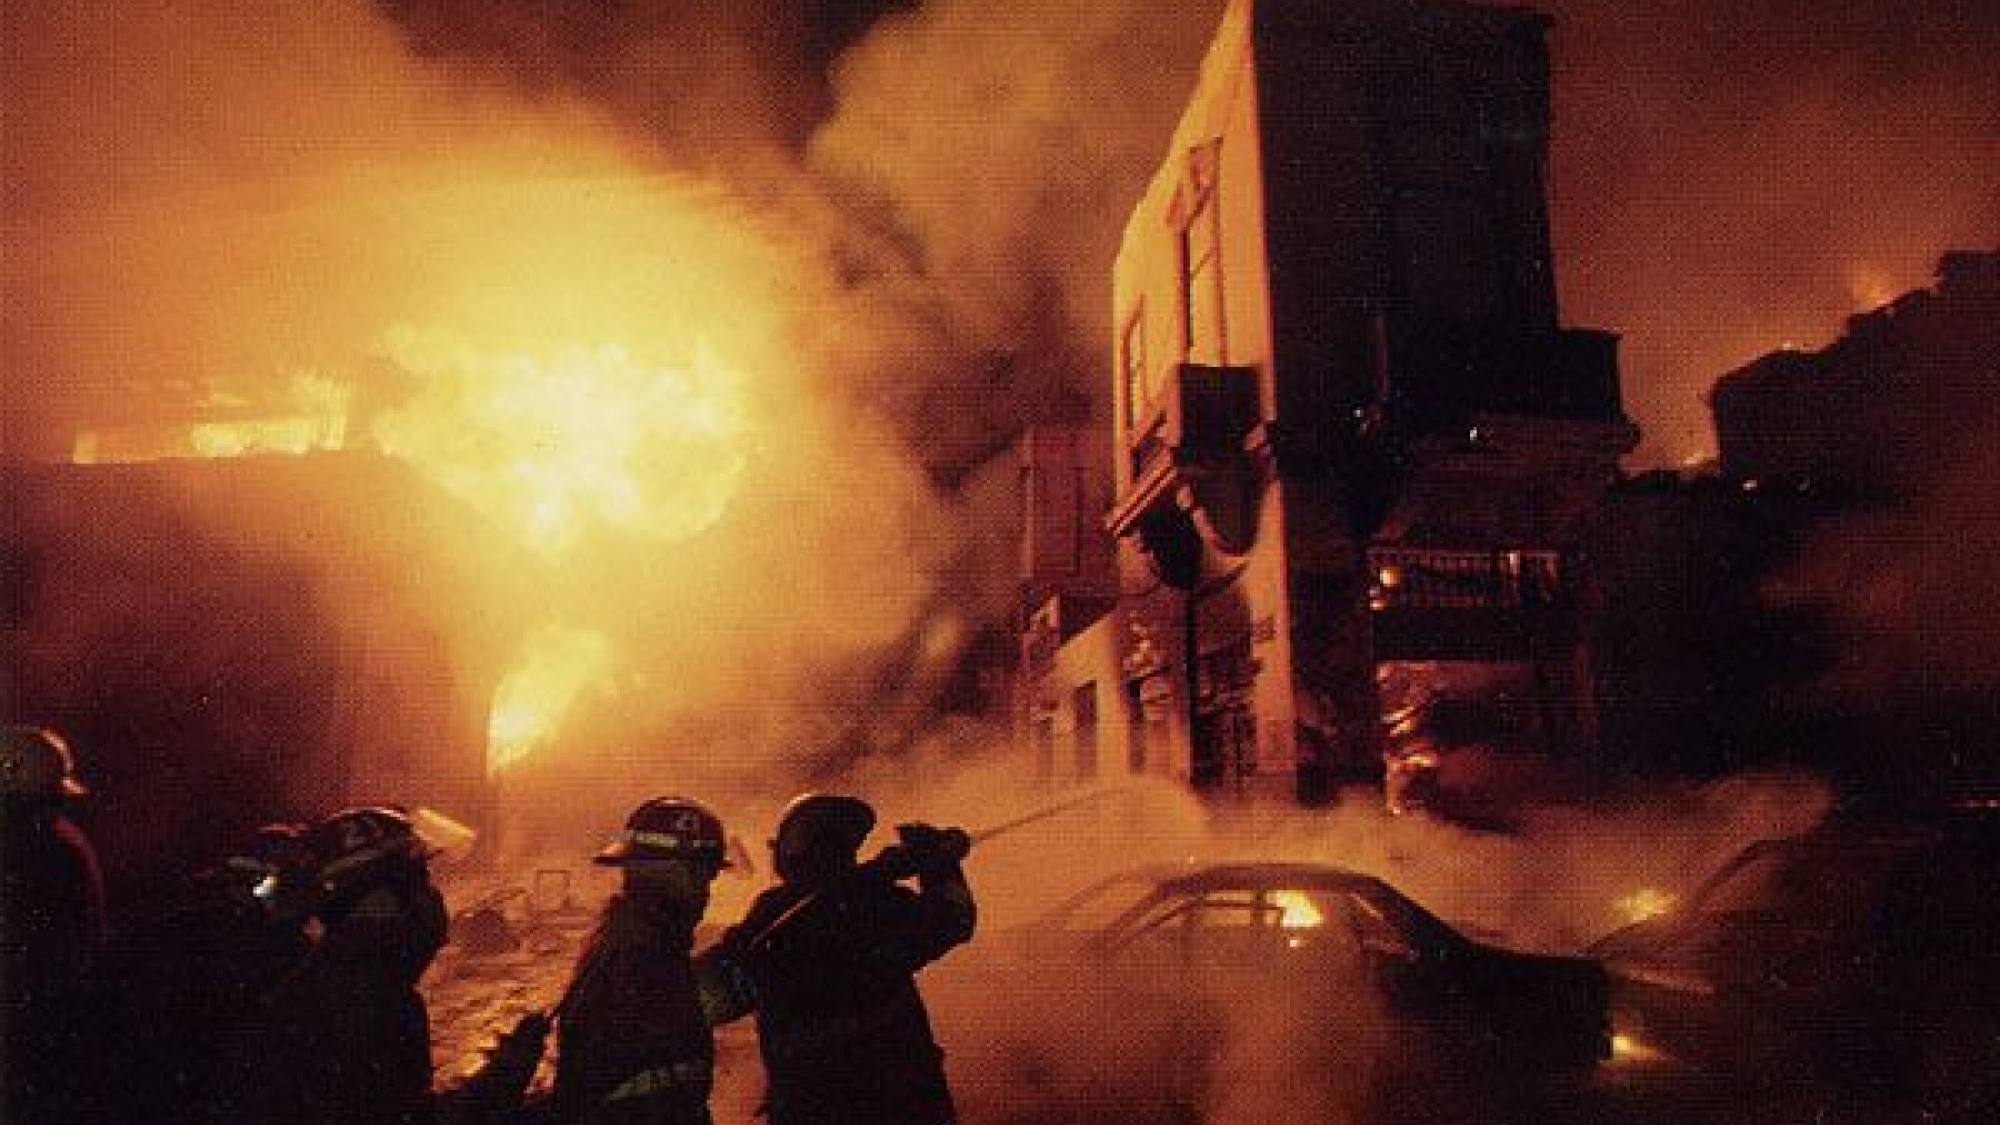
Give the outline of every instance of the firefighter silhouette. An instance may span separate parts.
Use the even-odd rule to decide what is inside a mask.
[[[645,802],[629,817],[624,833],[595,857],[595,863],[621,868],[624,888],[608,902],[557,1010],[559,1053],[551,1108],[557,1121],[594,1125],[708,1125],[714,1056],[712,1034],[698,998],[690,959],[695,929],[707,908],[712,880],[728,863],[721,821],[699,803],[669,796]]]
[[[64,815],[64,802],[87,792],[77,779],[69,745],[55,732],[34,726],[8,725],[0,729],[0,861],[0,1064],[5,1074],[0,1120],[60,1123],[80,1115],[78,1066],[88,1025],[86,992],[91,972],[105,942],[104,889],[95,853],[84,833]]]
[[[900,842],[864,865],[856,854],[876,821],[873,809],[853,797],[815,793],[801,796],[788,805],[772,844],[780,884],[759,896],[745,916],[698,965],[711,1017],[721,1022],[755,1010],[768,1087],[765,1111],[773,1125],[944,1125],[956,1119],[939,1049],[915,980],[916,971],[972,937],[976,918],[974,899],[959,865],[971,846],[965,832],[915,824],[900,827]],[[914,877],[917,890],[901,884]]]

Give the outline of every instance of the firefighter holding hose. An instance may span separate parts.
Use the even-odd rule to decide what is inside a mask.
[[[899,841],[870,862],[857,862],[857,853],[876,822],[874,809],[855,797],[810,792],[793,800],[782,817],[772,847],[780,884],[759,896],[747,913],[696,966],[705,1008],[718,1024],[755,1011],[768,1085],[765,1112],[773,1125],[948,1125],[956,1119],[936,1039],[914,978],[915,971],[971,938],[976,922],[974,898],[960,866],[972,842],[962,830],[911,823],[898,828]]]

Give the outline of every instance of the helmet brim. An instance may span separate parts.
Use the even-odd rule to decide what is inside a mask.
[[[630,861],[633,851],[628,842],[620,840],[606,846],[593,856],[592,863],[603,866],[621,866]]]
[[[591,858],[595,865],[618,867],[644,863],[688,863],[702,858],[691,853],[665,854],[637,846],[631,840],[620,839],[608,844]],[[716,867],[723,869],[731,868],[733,864],[724,856],[714,856]]]

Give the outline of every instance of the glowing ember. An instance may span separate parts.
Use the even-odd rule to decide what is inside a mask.
[[[1323,914],[1304,893],[1293,890],[1278,890],[1269,894],[1271,904],[1281,910],[1279,924],[1281,929],[1307,929],[1316,928],[1323,924]]]
[[[1653,1063],[1667,1059],[1664,1053],[1636,1036],[1625,1033],[1616,1033],[1611,1036],[1612,1060],[1614,1065],[1631,1065]]]
[[[415,399],[374,426],[374,436],[386,453],[408,461],[546,553],[562,553],[593,521],[670,540],[684,539],[714,524],[724,514],[743,466],[744,417],[739,402],[739,380],[701,346],[682,367],[645,361],[621,347],[574,348],[549,356],[482,354],[472,350],[430,347],[404,332],[395,357],[421,384]]]
[[[1676,900],[1675,896],[1652,888],[1643,888],[1614,902],[1614,909],[1627,923],[1638,923],[1664,913],[1673,908]]]
[[[495,774],[552,740],[579,694],[587,687],[606,685],[612,652],[604,635],[588,630],[544,628],[532,634],[525,659],[499,683],[489,721],[488,771]]]

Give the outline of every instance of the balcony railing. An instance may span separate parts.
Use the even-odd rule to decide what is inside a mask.
[[[1370,590],[1370,608],[1377,611],[1401,609],[1533,609],[1560,606],[1566,601],[1561,555],[1554,550],[1514,549],[1484,551],[1407,548],[1370,548],[1368,555],[1373,578]]]

